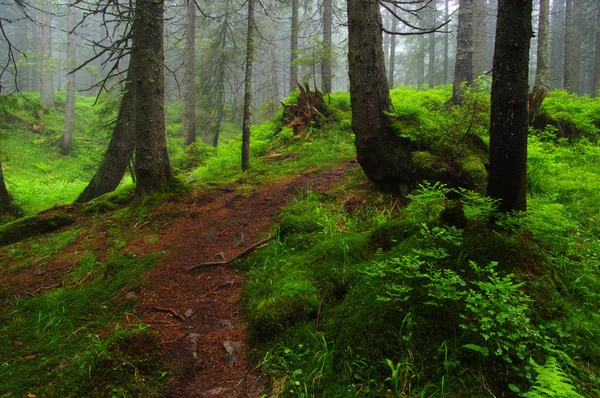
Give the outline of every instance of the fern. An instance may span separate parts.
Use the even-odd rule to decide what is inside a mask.
[[[571,398],[583,398],[583,396],[576,392],[574,387],[566,374],[560,366],[555,357],[549,357],[546,361],[544,365],[539,365],[531,358],[530,363],[538,374],[535,380],[535,384],[531,387],[530,391],[523,395],[528,398],[546,398],[550,397]]]

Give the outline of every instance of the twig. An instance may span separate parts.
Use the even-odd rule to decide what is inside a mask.
[[[263,239],[247,248],[232,258],[226,261],[210,262],[205,262],[197,264],[187,268],[188,271],[200,268],[212,266],[226,265],[231,263],[237,259],[248,253],[261,247],[262,245],[271,240],[276,236],[274,235],[269,235],[267,238]]]
[[[179,319],[183,322],[185,322],[185,317],[181,315],[180,315],[174,310],[169,308],[157,307],[152,307],[152,309],[153,309],[160,312],[165,312],[170,314],[175,317]]]

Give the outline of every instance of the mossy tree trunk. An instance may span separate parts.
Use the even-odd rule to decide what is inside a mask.
[[[352,128],[355,135],[355,143],[358,161],[369,179],[375,183],[393,189],[398,189],[399,185],[407,182],[410,178],[404,167],[409,161],[404,140],[391,128],[389,118],[386,114],[392,107],[386,75],[382,45],[382,21],[377,0],[348,0],[349,61],[350,92],[352,108]]]
[[[532,33],[532,0],[499,0],[493,68],[493,74],[491,98],[490,135],[490,160],[487,193],[490,197],[500,199],[500,207],[503,211],[526,210],[526,176],[527,154],[528,112],[527,106],[529,50]]]
[[[131,57],[134,61],[133,66],[133,83],[136,87],[135,116],[136,121],[135,136],[136,147],[135,154],[136,196],[141,197],[163,188],[171,178],[171,170],[166,145],[166,136],[164,102],[164,51],[163,32],[164,0],[136,0],[135,18],[138,22],[137,29],[133,32],[132,41],[133,47]]]

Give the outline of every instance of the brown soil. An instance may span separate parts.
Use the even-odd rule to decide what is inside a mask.
[[[247,275],[236,270],[236,263],[190,269],[199,263],[229,260],[269,235],[281,207],[301,189],[329,190],[343,174],[357,165],[354,160],[326,171],[311,172],[256,187],[251,193],[241,194],[230,188],[218,188],[202,190],[170,199],[155,208],[152,217],[129,226],[130,236],[120,236],[110,228],[115,221],[110,218],[95,219],[78,214],[76,226],[83,229],[76,242],[65,248],[57,257],[38,258],[17,269],[7,270],[0,275],[1,295],[7,298],[24,295],[37,295],[64,283],[63,277],[76,267],[82,253],[90,252],[101,262],[114,247],[114,239],[128,240],[127,246],[120,249],[136,256],[164,251],[164,255],[144,281],[139,291],[122,290],[123,299],[137,297],[138,305],[136,313],[122,321],[148,323],[159,332],[164,348],[165,358],[179,373],[172,381],[166,397],[258,397],[269,392],[265,380],[261,377],[257,359],[252,357],[247,337],[247,324],[243,316],[241,294]],[[26,254],[32,243],[25,242],[17,246]],[[3,250],[0,254],[0,260],[11,254]],[[228,350],[235,349],[232,356]]]

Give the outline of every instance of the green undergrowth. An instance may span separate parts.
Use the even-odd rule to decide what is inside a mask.
[[[1,295],[3,303],[0,314],[0,397],[22,397],[28,394],[47,397],[115,396],[130,396],[146,397],[159,396],[166,383],[167,370],[161,359],[161,346],[159,337],[130,313],[136,298],[127,299],[125,294],[139,288],[140,277],[149,271],[160,255],[150,255],[139,258],[113,250],[107,260],[99,262],[91,252],[80,253],[73,260],[74,265],[59,283],[39,290],[31,296],[11,296]],[[62,246],[72,243],[80,231],[75,230],[56,235],[54,250],[46,255],[56,255]],[[2,250],[11,250],[14,262],[27,262],[28,253],[16,253],[17,247]],[[40,255],[52,245],[45,244],[29,250]],[[3,268],[10,264],[4,261]]]
[[[245,307],[262,366],[272,378],[272,394],[285,397],[410,396],[436,397],[455,396],[593,397],[599,395],[600,321],[598,217],[600,213],[598,147],[584,139],[573,143],[544,141],[535,136],[530,139],[529,206],[527,214],[498,214],[493,201],[472,190],[452,189],[440,183],[424,183],[407,201],[366,191],[359,172],[342,186],[327,193],[314,192],[307,186],[281,213],[276,240],[248,258],[249,280],[245,289]],[[436,102],[442,107],[442,96]]]

